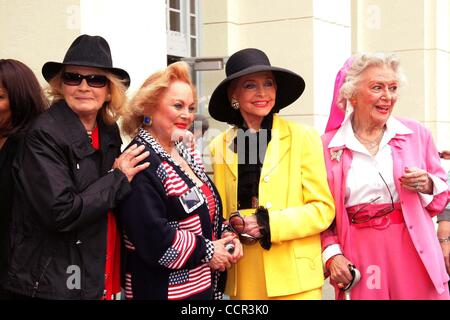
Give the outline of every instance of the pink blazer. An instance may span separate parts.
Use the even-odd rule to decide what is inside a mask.
[[[440,213],[446,207],[448,196],[446,192],[436,195],[433,200],[427,207],[423,208],[418,194],[402,188],[398,179],[402,176],[405,167],[413,167],[421,168],[445,181],[447,177],[446,173],[441,166],[437,150],[432,138],[430,131],[416,121],[398,118],[399,121],[412,130],[414,134],[402,135],[397,134],[389,143],[392,149],[394,168],[393,174],[400,200],[405,222],[414,245],[438,293],[442,293],[449,278],[446,271],[442,251],[438,242],[432,217]],[[322,250],[332,244],[339,244],[345,256],[352,261],[352,244],[349,232],[349,220],[344,204],[347,173],[352,163],[352,152],[344,146],[328,149],[329,143],[338,129],[325,133],[322,137],[325,160],[328,176],[328,182],[335,201],[336,217],[331,227],[321,234],[322,242]],[[342,151],[341,157],[336,156]]]

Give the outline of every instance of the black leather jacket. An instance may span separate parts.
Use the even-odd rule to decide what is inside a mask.
[[[23,138],[23,134],[17,135],[9,136],[0,151],[0,286],[2,286],[7,274],[8,265],[9,243],[9,235],[8,235],[11,218],[11,212],[13,192],[12,164],[18,148]],[[1,298],[1,292],[0,294],[0,300]]]
[[[13,166],[13,175],[15,183],[15,195],[12,213],[10,266],[5,288],[18,294],[47,299],[98,299],[103,295],[107,231],[107,213],[109,209],[115,208],[118,202],[132,190],[125,175],[118,170],[110,171],[115,159],[120,153],[121,140],[117,125],[106,125],[98,118],[99,133],[101,149],[97,151],[91,146],[88,136],[79,118],[64,102],[60,101],[39,117],[26,136],[23,146],[19,151]]]

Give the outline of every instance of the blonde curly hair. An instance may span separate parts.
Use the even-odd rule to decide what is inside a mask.
[[[170,65],[164,70],[155,73],[146,79],[144,83],[128,103],[122,118],[122,122],[121,126],[124,133],[130,136],[136,135],[138,129],[142,124],[144,117],[144,110],[150,108],[154,108],[158,106],[165,92],[172,82],[177,81],[181,81],[186,83],[191,87],[194,98],[194,103],[197,104],[196,91],[195,87],[192,82],[190,75],[190,70],[188,64],[185,62],[180,61]]]

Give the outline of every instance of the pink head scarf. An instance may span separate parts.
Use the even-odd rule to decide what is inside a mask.
[[[343,84],[344,84],[347,73],[351,66],[353,61],[353,57],[349,57],[337,74],[335,81],[334,91],[329,118],[327,124],[325,131],[326,132],[339,128],[345,117],[346,99],[344,98],[339,98],[339,92]]]

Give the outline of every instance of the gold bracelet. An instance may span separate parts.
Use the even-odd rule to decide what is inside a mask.
[[[438,238],[438,239],[440,243],[450,242],[450,236],[446,238]]]

